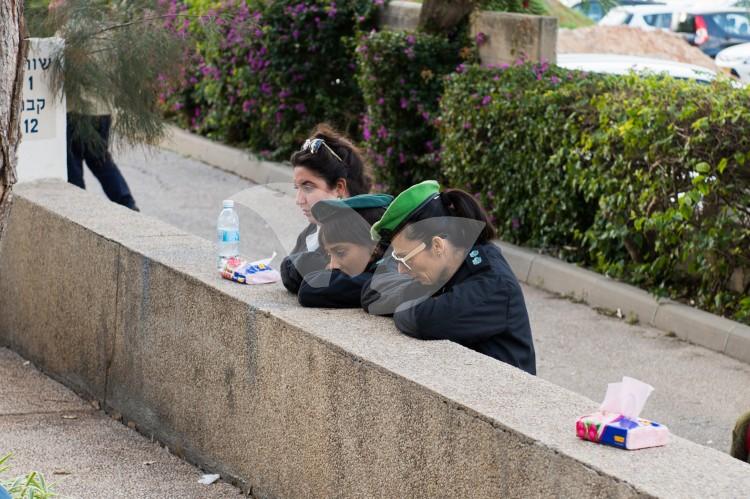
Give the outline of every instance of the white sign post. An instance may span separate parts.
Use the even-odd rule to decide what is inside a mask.
[[[65,40],[58,38],[30,38],[23,87],[23,98],[21,120],[22,139],[18,149],[17,177],[19,182],[52,177],[67,180],[66,106],[65,97],[61,92],[53,96],[50,89],[53,54],[63,48]]]

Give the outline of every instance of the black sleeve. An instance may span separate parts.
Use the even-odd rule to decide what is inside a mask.
[[[446,339],[468,344],[484,341],[506,328],[508,323],[509,290],[502,280],[490,274],[474,276],[454,286],[445,293],[425,300],[406,302],[399,306],[394,315],[395,324],[399,330],[410,336],[422,339]]]
[[[368,282],[362,287],[361,304],[365,311],[374,315],[392,315],[398,307],[406,301],[423,299],[431,295],[434,291],[423,286],[408,275],[390,271],[376,272]]]
[[[305,252],[290,255],[282,260],[280,271],[282,281],[287,290],[296,294],[298,291],[305,275],[325,268],[328,262],[326,256],[317,251],[312,252]]]
[[[334,308],[359,308],[361,291],[365,283],[372,277],[372,273],[365,273],[352,277],[338,270],[323,270],[310,273],[305,276],[299,288],[298,295],[299,302],[302,306],[309,307]]]

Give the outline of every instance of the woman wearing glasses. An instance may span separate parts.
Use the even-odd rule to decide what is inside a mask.
[[[370,237],[371,225],[380,219],[394,197],[384,194],[364,194],[341,200],[321,200],[312,207],[313,216],[319,224],[319,243],[330,259],[326,269],[312,272],[305,275],[298,292],[298,300],[301,305],[309,307],[344,308],[359,308],[362,288],[371,277],[383,253]]]
[[[325,199],[339,199],[368,193],[371,186],[371,179],[366,165],[358,148],[326,124],[320,124],[315,129],[310,139],[306,140],[301,149],[292,155],[291,160],[297,205],[310,223],[307,228],[300,233],[291,254],[282,261],[280,272],[284,286],[292,293],[297,293],[303,278],[307,273],[325,268],[328,260],[318,241],[318,224],[312,212],[312,207],[318,202]]]
[[[372,228],[372,238],[389,241],[392,249],[391,258],[398,263],[396,272],[378,270],[362,290],[362,305],[370,314],[393,315],[396,327],[405,334],[420,339],[448,339],[531,373],[536,374],[534,349],[527,311],[519,283],[499,250],[491,241],[496,234],[484,210],[470,194],[452,189],[441,192],[438,182],[426,181],[411,187],[399,195],[390,205],[381,219]]]

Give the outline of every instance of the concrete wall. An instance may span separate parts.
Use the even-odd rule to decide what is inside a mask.
[[[520,58],[530,61],[546,61],[552,63],[556,62],[557,19],[553,17],[482,11],[472,15],[471,26],[472,37],[482,32],[488,40],[478,48],[482,63],[496,65],[511,64]],[[380,18],[380,25],[387,29],[400,30],[417,30],[421,4],[407,1],[393,1],[388,3]]]
[[[480,12],[472,19],[471,30],[472,36],[476,37],[478,33],[484,33],[488,40],[479,47],[479,53],[482,63],[496,65],[511,64],[520,59],[537,62],[544,61],[552,63],[556,63],[557,23],[557,19],[552,17],[493,12]]]
[[[750,489],[749,466],[713,450],[676,438],[665,448],[628,452],[580,441],[574,435],[574,418],[595,409],[597,403],[449,342],[419,342],[398,333],[389,319],[371,317],[358,310],[338,311],[302,309],[280,285],[244,286],[221,280],[214,271],[213,244],[64,184],[52,182],[17,186],[8,229],[0,247],[0,344],[10,346],[58,379],[93,398],[190,460],[236,480],[256,497],[738,497]]]

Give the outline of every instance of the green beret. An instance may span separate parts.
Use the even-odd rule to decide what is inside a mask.
[[[396,197],[387,209],[379,221],[374,224],[371,228],[371,236],[374,241],[378,241],[382,238],[388,238],[402,228],[409,219],[418,212],[423,207],[438,196],[440,191],[440,186],[438,182],[434,180],[428,180],[412,186],[405,190]]]
[[[312,208],[312,215],[318,222],[322,223],[338,214],[345,213],[352,210],[358,211],[359,210],[373,208],[385,208],[394,200],[393,196],[386,194],[364,194],[342,199],[330,199],[322,200],[314,204]]]

